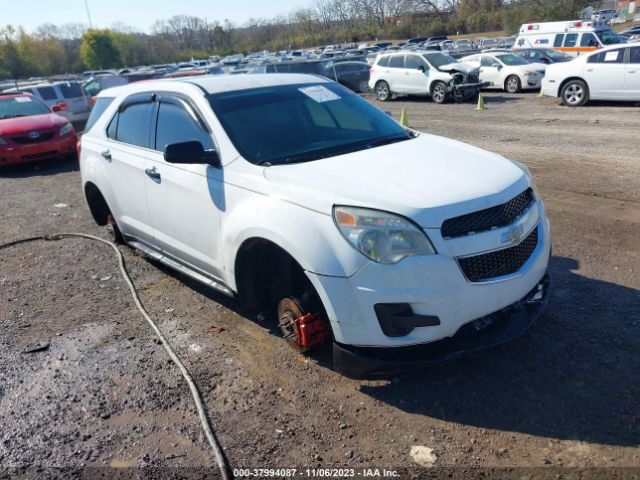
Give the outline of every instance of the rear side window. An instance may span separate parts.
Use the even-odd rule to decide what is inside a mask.
[[[135,103],[128,106],[114,117],[108,129],[108,136],[118,141],[132,145],[149,148],[149,139],[151,115],[154,103]]]
[[[84,131],[88,132],[100,117],[106,109],[112,102],[113,98],[102,97],[97,99],[95,104],[92,109],[88,119],[86,123]]]
[[[193,111],[188,111],[183,107],[174,103],[164,102],[160,102],[156,132],[156,140],[155,149],[159,151],[164,151],[165,147],[170,144],[195,140],[200,141],[205,149],[210,149],[214,147],[210,133],[206,132],[196,119]]]
[[[389,67],[392,68],[403,68],[404,59],[404,55],[394,55],[396,56],[391,56],[389,62]]]
[[[588,58],[588,63],[624,63],[624,49],[617,49],[596,53],[598,54],[593,55]]]
[[[630,47],[629,50],[629,63],[634,64],[640,64],[640,47],[635,46],[637,47]]]
[[[65,99],[78,98],[83,96],[81,87],[79,83],[62,83],[64,84],[59,84],[59,88],[62,94]]]
[[[57,95],[53,87],[38,87],[37,90],[41,98],[46,101],[54,100],[58,99]]]
[[[567,47],[573,47],[575,46],[577,42],[578,34],[573,33],[571,34],[567,34],[564,42],[564,46]]]
[[[387,67],[389,62],[389,56],[384,56],[380,58],[378,62],[378,66],[385,67]]]
[[[557,34],[555,37],[554,43],[554,47],[561,47],[563,43],[565,34]]]

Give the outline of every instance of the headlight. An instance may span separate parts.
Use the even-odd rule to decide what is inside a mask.
[[[424,232],[411,221],[401,216],[377,210],[353,207],[335,206],[333,210],[334,221],[342,234],[348,242],[368,258],[376,262],[386,264],[394,264],[408,256],[436,254],[432,243]]]
[[[72,123],[68,123],[60,129],[59,134],[61,136],[63,136],[73,131],[73,126],[70,124]]]
[[[525,165],[518,161],[514,160],[510,160],[515,166],[522,170],[529,180],[532,189],[537,198],[538,197],[539,197],[536,184],[532,174],[529,169]]]

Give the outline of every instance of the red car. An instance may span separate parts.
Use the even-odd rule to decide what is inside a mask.
[[[42,101],[28,93],[22,92],[0,93],[0,167],[47,159],[71,156],[76,154],[77,135],[72,125],[63,117],[54,113],[60,110],[59,106],[54,107],[52,112]]]

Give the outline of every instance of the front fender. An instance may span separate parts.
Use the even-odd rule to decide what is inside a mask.
[[[234,187],[227,189],[227,195],[237,197],[226,204],[234,206],[224,214],[221,227],[221,235],[224,264],[229,286],[236,290],[235,267],[237,255],[244,242],[256,238],[267,240],[276,244],[290,254],[300,265],[306,271],[321,275],[345,277],[351,276],[367,263],[366,258],[349,245],[339,232],[331,216],[311,210],[284,200]]]

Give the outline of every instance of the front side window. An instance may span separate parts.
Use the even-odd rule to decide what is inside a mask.
[[[318,160],[412,138],[398,123],[366,101],[337,83],[283,85],[213,94],[208,97],[213,110],[234,145],[247,161],[257,164],[268,164],[273,165]]]
[[[156,131],[156,138],[155,149],[163,152],[167,145],[195,140],[199,141],[205,149],[209,149],[213,148],[213,144],[211,136],[200,124],[197,118],[189,106],[185,107],[171,102],[160,102]]]
[[[639,45],[634,47],[630,47],[629,50],[629,63],[634,64],[640,64],[640,49]]]
[[[143,103],[136,103],[126,106],[124,110],[121,110],[111,123],[108,130],[108,136],[118,141],[132,145],[149,148],[149,136],[151,124],[151,115],[153,107],[153,103],[149,102]]]
[[[554,43],[554,47],[560,47],[563,45],[564,37],[566,35],[562,34],[557,34],[555,37]]]
[[[598,42],[595,36],[591,33],[583,33],[580,42],[580,46],[583,47],[596,47],[598,46]]]
[[[415,55],[406,55],[405,60],[405,68],[410,69],[418,69],[421,67],[425,68],[425,64],[423,60],[419,57]]]

